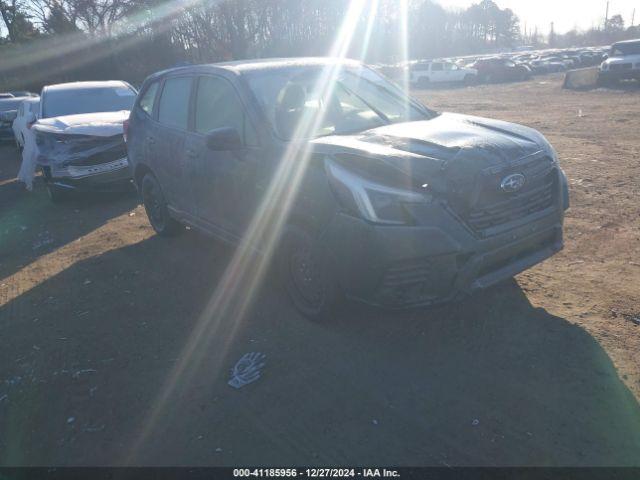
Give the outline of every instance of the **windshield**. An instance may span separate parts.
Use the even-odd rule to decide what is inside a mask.
[[[18,108],[23,99],[16,99],[10,98],[12,99],[2,99],[2,101],[0,101],[0,112],[15,110]]]
[[[136,93],[129,87],[123,84],[122,86],[114,87],[92,88],[83,88],[54,91],[48,91],[45,96],[43,102],[43,118],[48,118],[68,115],[99,112],[110,112],[124,110],[130,110],[134,102]]]
[[[318,88],[323,75],[322,67],[301,67],[251,72],[247,74],[249,84],[279,138],[286,140],[297,138],[310,138],[327,135],[351,134],[392,123],[432,118],[433,113],[407,96],[398,86],[366,67],[358,68],[342,68],[338,74],[333,88]],[[317,123],[314,119],[322,120]]]
[[[610,52],[610,57],[618,57],[628,55],[635,55],[640,54],[640,42],[635,42],[631,43],[626,43],[614,44]]]

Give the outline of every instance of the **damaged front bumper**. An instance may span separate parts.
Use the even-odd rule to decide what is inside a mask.
[[[132,183],[128,160],[126,157],[102,164],[85,166],[48,167],[46,166],[42,167],[45,180],[48,184],[69,190],[86,191],[105,191],[120,190],[127,187],[132,188]]]
[[[50,185],[69,190],[88,191],[103,191],[120,190],[126,187],[131,187],[131,174],[123,137],[119,135],[104,137],[84,135],[57,135],[39,133],[37,139],[39,152],[37,161],[43,172],[45,181]]]

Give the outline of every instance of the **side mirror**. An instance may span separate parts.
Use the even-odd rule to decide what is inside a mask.
[[[2,112],[0,114],[0,120],[4,121],[5,122],[12,122],[16,119],[17,115],[17,110],[12,110],[8,111]]]
[[[34,123],[36,120],[36,116],[34,112],[28,112],[25,116],[26,123]]]
[[[235,150],[242,147],[242,141],[238,132],[234,127],[223,127],[213,130],[206,134],[206,144],[209,149],[214,151]]]
[[[609,55],[608,54],[604,54],[602,57],[602,59],[603,61],[608,59],[609,57]]]

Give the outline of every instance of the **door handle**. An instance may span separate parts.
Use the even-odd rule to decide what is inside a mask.
[[[197,157],[197,153],[195,150],[191,149],[187,149],[186,152],[187,157],[191,158],[195,158]]]
[[[152,145],[156,143],[156,141],[154,137],[147,137],[147,142]]]

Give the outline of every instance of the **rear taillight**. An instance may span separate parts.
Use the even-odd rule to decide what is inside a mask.
[[[127,118],[123,123],[123,134],[124,140],[126,143],[127,139],[129,130],[129,121]]]

